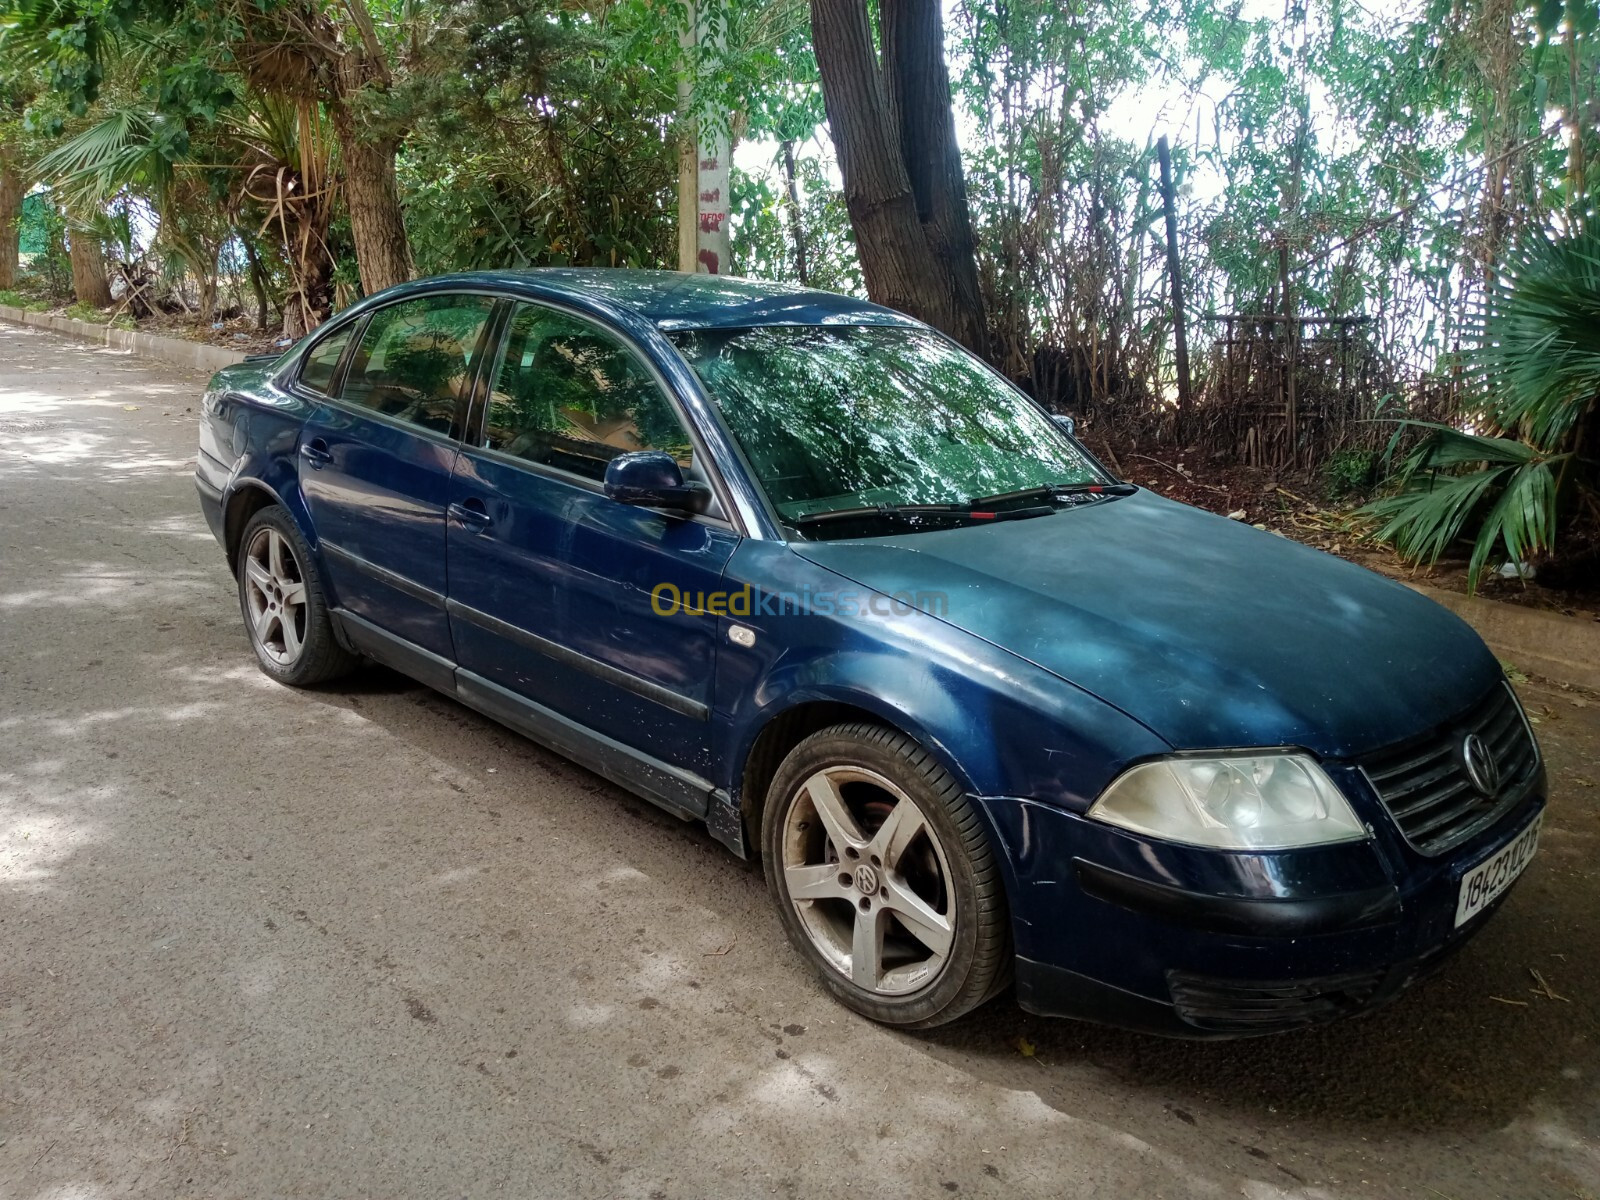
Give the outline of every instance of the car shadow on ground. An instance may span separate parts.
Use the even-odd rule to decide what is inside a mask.
[[[1263,1038],[1192,1042],[1025,1014],[1009,993],[945,1029],[903,1036],[952,1068],[1005,1088],[1025,1088],[1059,1111],[1082,1116],[1084,1086],[1106,1079],[1155,1097],[1156,1123],[1134,1133],[1155,1139],[1173,1123],[1190,1124],[1201,1111],[1272,1123],[1308,1119],[1352,1133],[1394,1134],[1398,1129],[1468,1132],[1503,1127],[1536,1112],[1581,1140],[1600,1132],[1600,1107],[1593,1081],[1600,1076],[1599,996],[1600,924],[1550,915],[1600,913],[1600,884],[1593,873],[1562,881],[1553,869],[1531,871],[1478,936],[1436,974],[1374,1013],[1322,1027]],[[313,695],[322,704],[357,709],[368,721],[406,726],[395,734],[415,737],[415,708],[425,708],[443,724],[426,749],[468,770],[475,769],[475,741],[443,734],[446,727],[494,739],[521,769],[558,774],[619,812],[652,828],[649,838],[628,840],[631,867],[656,874],[658,861],[710,841],[702,826],[677,819],[428,688],[378,666]],[[765,908],[765,888],[758,867],[727,857],[723,869],[749,878],[749,909],[721,915],[743,928],[739,936],[781,942],[782,933]],[[1567,821],[1559,809],[1547,817],[1545,867],[1560,859]],[[710,888],[685,902],[718,905]]]

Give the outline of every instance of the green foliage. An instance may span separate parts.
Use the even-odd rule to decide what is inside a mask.
[[[652,8],[630,3],[606,8],[600,21],[587,9],[519,4],[510,0],[477,0],[460,8],[461,25],[432,49],[450,69],[415,80],[396,100],[420,114],[420,125],[399,163],[414,254],[420,271],[554,265],[667,266],[675,248],[676,147],[667,135],[678,101],[672,77],[629,62],[624,51],[649,31],[661,41],[660,23]]]
[[[51,306],[46,302],[23,294],[14,290],[0,291],[0,305],[17,308],[27,311],[45,311]]]
[[[1600,402],[1600,225],[1558,240],[1540,231],[1531,235],[1513,258],[1491,294],[1481,319],[1475,362],[1480,369],[1495,423],[1550,451],[1567,446]],[[1593,456],[1600,448],[1591,442],[1583,451]]]
[[[1468,567],[1469,589],[1475,589],[1485,569],[1503,562],[1522,562],[1530,555],[1551,549],[1557,532],[1556,470],[1568,456],[1546,456],[1515,440],[1464,433],[1448,426],[1430,424],[1430,436],[1410,455],[1399,473],[1400,492],[1367,505],[1360,513],[1376,523],[1375,538],[1391,544],[1405,559],[1433,564],[1459,539],[1470,534],[1474,539]],[[1461,472],[1471,465],[1480,469]]]
[[[172,185],[174,164],[186,154],[189,142],[184,131],[163,115],[131,108],[118,108],[39,159],[35,170],[80,200],[92,205],[114,196],[127,185],[143,182],[159,193]]]
[[[1512,563],[1554,547],[1564,501],[1588,486],[1600,417],[1600,234],[1590,229],[1561,240],[1533,232],[1491,294],[1476,322],[1479,343],[1470,358],[1482,389],[1480,407],[1493,424],[1524,439],[1481,436],[1437,425],[1400,471],[1401,492],[1370,505],[1364,512],[1379,524],[1375,534],[1408,558],[1433,562],[1459,537],[1472,536],[1474,543],[1469,566],[1470,587],[1499,554]]]
[[[109,318],[108,314],[99,309],[87,304],[76,302],[63,309],[63,315],[73,319],[100,324],[108,323]]]
[[[1369,491],[1376,481],[1381,456],[1378,452],[1370,449],[1348,448],[1333,453],[1321,469],[1325,494],[1331,499],[1342,499]]]
[[[756,278],[800,283],[793,233],[795,216],[786,188],[771,175],[752,175],[736,168],[731,179],[733,226],[732,250],[735,273]],[[865,296],[865,289],[844,196],[825,176],[822,163],[816,157],[801,157],[796,164],[799,223],[806,250],[806,283],[815,288]]]

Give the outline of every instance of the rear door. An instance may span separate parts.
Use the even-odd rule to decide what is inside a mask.
[[[324,563],[351,636],[374,656],[448,689],[454,655],[445,607],[446,566],[445,507],[467,405],[496,300],[482,294],[440,293],[399,301],[372,311],[353,334],[354,344],[322,402],[302,429],[299,448],[301,485],[318,537]]]
[[[715,594],[739,536],[718,511],[695,517],[613,502],[601,485],[609,459],[628,451],[659,448],[674,454],[687,476],[704,478],[702,452],[667,390],[639,353],[614,332],[574,314],[532,303],[517,303],[507,321],[498,360],[492,364],[484,419],[457,459],[448,529],[451,625],[465,691],[480,678],[665,764],[699,775],[709,771],[712,682],[719,618],[702,613],[663,612],[661,584],[690,597]]]

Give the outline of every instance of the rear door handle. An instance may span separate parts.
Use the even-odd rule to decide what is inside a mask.
[[[447,508],[448,515],[464,527],[480,532],[488,528],[492,522],[483,500],[472,498],[464,501],[452,502]]]
[[[314,469],[319,469],[323,466],[332,462],[333,457],[324,439],[317,437],[303,444],[301,448],[302,455]]]

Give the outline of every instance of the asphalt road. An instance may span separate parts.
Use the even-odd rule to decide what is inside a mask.
[[[1600,819],[1600,705],[1551,687],[1527,685],[1555,784],[1541,855],[1488,929],[1439,976],[1371,1018],[1300,1035],[1226,1045],[1177,1043],[1022,1015],[1009,996],[935,1035],[901,1036],[855,1018],[823,997],[786,945],[757,872],[731,859],[706,836],[440,696],[376,668],[336,691],[296,692],[273,685],[254,667],[226,568],[198,513],[190,475],[200,380],[30,330],[0,329],[0,1196],[12,1200],[114,1197],[786,1196],[1521,1197],[1600,1196]]]

